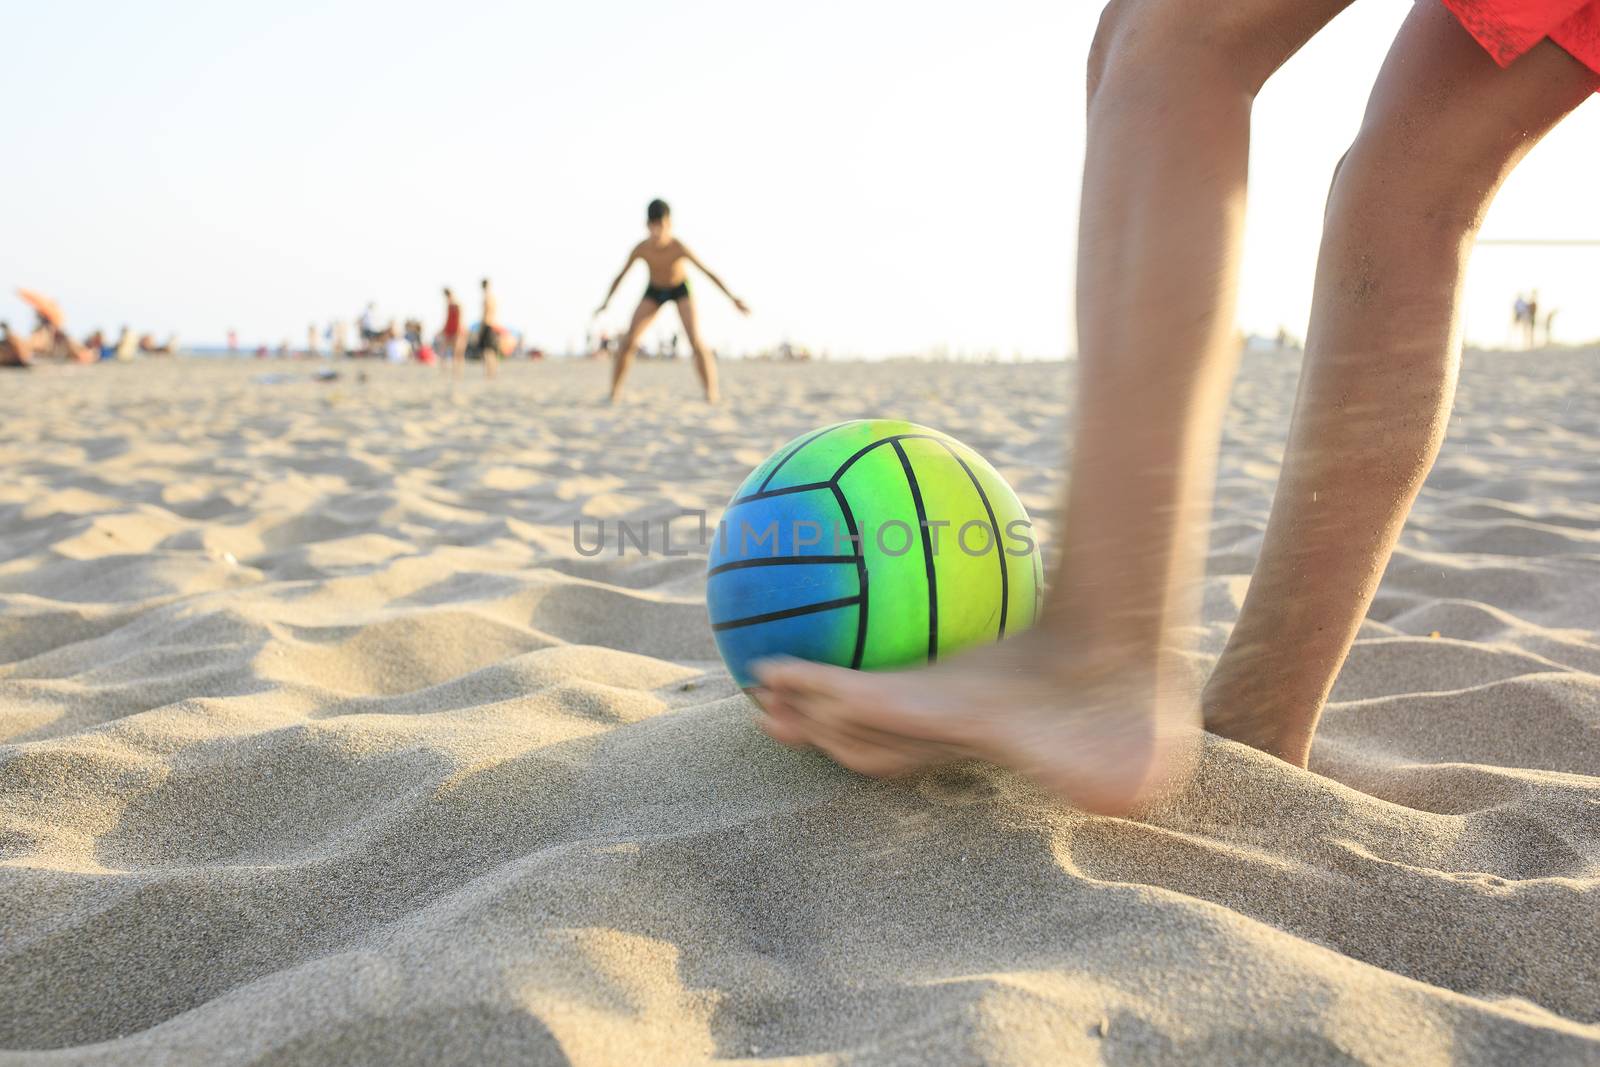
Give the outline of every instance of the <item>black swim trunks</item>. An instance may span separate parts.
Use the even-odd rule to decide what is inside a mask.
[[[659,287],[648,284],[644,294],[644,299],[653,301],[659,305],[680,300],[688,297],[690,293],[688,284],[686,280],[674,286],[666,287]]]

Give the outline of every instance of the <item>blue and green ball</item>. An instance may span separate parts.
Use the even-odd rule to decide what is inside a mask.
[[[909,422],[855,419],[818,430],[785,444],[746,478],[730,503],[710,546],[707,605],[718,648],[738,684],[753,686],[752,663],[779,654],[866,670],[884,669],[931,661],[1026,629],[1037,618],[1042,586],[1040,557],[1026,511],[1004,479],[974,450],[949,436]]]

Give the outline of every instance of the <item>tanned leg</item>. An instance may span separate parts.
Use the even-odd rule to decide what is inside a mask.
[[[1547,130],[1592,93],[1600,79],[1548,41],[1502,71],[1440,4],[1423,1],[1412,10],[1377,81],[1361,132],[1339,169],[1329,202],[1302,378],[1283,468],[1261,554],[1239,621],[1203,697],[1206,727],[1305,767],[1319,715],[1381,578],[1406,516],[1436,456],[1446,425],[1459,363],[1459,302],[1464,271],[1480,221],[1505,176]]]
[[[677,301],[678,313],[691,346],[696,372],[702,384],[708,404],[716,404],[720,399],[715,358],[705,347],[698,332],[696,309],[691,296],[685,296]]]
[[[634,360],[642,335],[653,320],[661,305],[651,299],[643,299],[637,307],[625,337],[619,346],[614,359],[609,402],[615,403],[619,398],[623,382]]]

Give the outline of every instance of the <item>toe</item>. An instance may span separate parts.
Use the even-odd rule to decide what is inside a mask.
[[[896,777],[907,773],[917,766],[916,762],[908,759],[902,754],[876,746],[855,742],[839,744],[820,744],[821,749],[832,759],[847,769],[865,776],[877,778]]]
[[[788,657],[775,657],[754,663],[752,670],[762,686],[787,699],[796,699],[808,694],[825,693],[836,687],[842,678],[848,678],[858,673],[847,669]]]
[[[802,726],[799,722],[782,719],[771,715],[761,716],[759,723],[761,729],[776,741],[786,746],[799,748],[808,747],[809,743]]]
[[[931,747],[904,738],[825,723],[807,722],[806,727],[807,740],[845,768],[870,777],[898,777],[937,763],[948,762],[948,755]]]
[[[755,687],[748,693],[766,713],[758,717],[760,728],[778,742],[793,747],[804,747],[808,744],[805,729],[805,720],[776,693],[763,687]]]

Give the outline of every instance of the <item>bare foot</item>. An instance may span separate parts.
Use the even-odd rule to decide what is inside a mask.
[[[1159,693],[1153,655],[1142,670],[1071,664],[1049,634],[1036,630],[933,667],[899,672],[868,673],[789,659],[768,661],[755,669],[762,686],[755,694],[768,713],[762,725],[780,743],[815,746],[849,769],[872,776],[898,776],[928,765],[963,758],[979,758],[1021,771],[1082,809],[1104,814],[1126,814],[1181,768],[1185,751],[1197,738],[1198,719],[1192,700]]]

